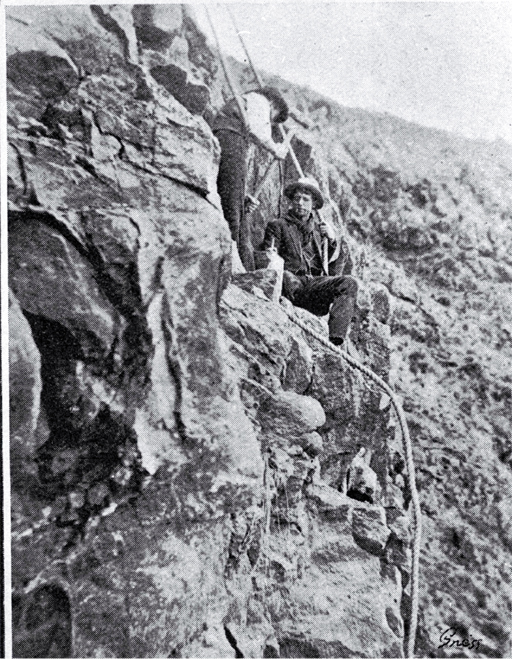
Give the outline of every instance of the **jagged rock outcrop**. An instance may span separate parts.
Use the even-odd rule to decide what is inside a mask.
[[[401,656],[409,609],[410,529],[407,480],[398,432],[386,397],[291,322],[284,310],[268,299],[273,283],[268,273],[231,275],[231,244],[215,188],[219,149],[206,121],[228,92],[215,55],[196,25],[191,8],[175,5],[85,6],[7,8],[9,150],[9,219],[14,647],[16,656],[141,656],[210,657]],[[479,145],[384,116],[342,108],[312,92],[268,76],[313,123],[311,132],[295,125],[294,147],[305,171],[315,176],[333,201],[323,212],[348,236],[361,286],[350,337],[362,360],[398,388],[411,422],[425,522],[417,654],[424,656],[475,656],[463,647],[439,647],[439,634],[450,626],[462,637],[479,638],[481,656],[506,656],[510,641],[511,453],[510,338],[510,149],[505,145]],[[275,166],[253,220],[253,243],[258,248],[267,220],[279,212],[279,186],[295,175],[291,161]],[[368,502],[347,496],[349,466],[361,446],[376,483]],[[248,184],[252,190],[269,164],[269,156],[252,145]],[[294,310],[312,329],[327,335],[325,320]],[[236,71],[243,86],[251,76],[241,64]]]
[[[235,350],[246,362],[247,373],[244,377],[244,402],[261,428],[259,435],[264,449],[268,449],[269,490],[268,499],[272,504],[268,532],[262,536],[261,566],[252,595],[268,616],[273,633],[255,653],[254,642],[257,632],[242,627],[239,613],[231,613],[227,623],[242,653],[260,656],[306,656],[401,655],[402,623],[394,629],[383,623],[388,609],[393,619],[401,620],[402,572],[407,580],[408,556],[402,555],[398,561],[390,553],[393,533],[388,526],[395,511],[386,495],[374,506],[349,499],[342,488],[348,462],[354,454],[354,444],[344,446],[341,437],[350,436],[351,426],[361,428],[375,412],[375,401],[359,376],[338,362],[334,365],[321,347],[307,344],[301,332],[275,306],[230,286],[223,298],[221,319]],[[359,434],[375,452],[374,468],[378,469],[380,459],[388,453],[385,433],[376,437],[364,432]],[[325,333],[327,329],[305,312],[298,311],[312,326]],[[259,560],[251,552],[246,570],[253,574]],[[244,570],[240,568],[236,579],[243,579]],[[329,422],[339,410],[345,414]],[[325,382],[337,376],[340,382]],[[353,629],[364,629],[362,636]],[[247,595],[247,585],[241,589]]]
[[[215,183],[220,150],[201,112],[219,97],[215,59],[187,8],[176,6],[101,6],[9,8],[8,17],[9,188],[9,239],[12,415],[14,648],[17,656],[400,656],[403,637],[401,603],[408,570],[407,541],[392,531],[400,490],[387,480],[389,413],[378,414],[380,396],[332,355],[306,337],[266,295],[263,280],[228,285],[231,267],[229,231],[221,213]],[[352,338],[365,359],[386,375],[389,365],[386,289],[366,287]],[[371,505],[345,496],[346,469],[361,444],[379,479],[378,501]],[[267,189],[268,204],[276,202],[279,186],[278,171]],[[315,330],[326,333],[325,322],[298,311]],[[403,556],[390,550],[394,542],[404,546]],[[267,166],[254,152],[254,168]]]

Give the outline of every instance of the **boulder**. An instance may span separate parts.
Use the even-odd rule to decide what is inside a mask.
[[[387,526],[383,508],[378,508],[370,508],[362,510],[355,510],[353,515],[352,530],[354,538],[358,545],[373,554],[381,556],[391,532]]]
[[[306,434],[322,426],[325,422],[325,415],[321,405],[318,401],[308,396],[303,396],[290,391],[283,392],[278,396],[271,397],[264,401],[260,407],[260,422],[266,432],[289,437]]]

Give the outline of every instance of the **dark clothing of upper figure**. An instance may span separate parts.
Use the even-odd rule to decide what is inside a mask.
[[[212,129],[215,135],[219,131],[228,130],[246,139],[249,139],[249,131],[241,116],[237,100],[233,97],[218,112],[213,122]]]
[[[340,246],[340,254],[329,266],[329,275],[325,275],[322,263],[322,239],[319,228],[312,213],[305,222],[301,222],[290,210],[285,217],[268,223],[262,249],[268,249],[273,244],[284,261],[283,295],[295,305],[304,308],[318,316],[329,314],[329,337],[334,343],[341,344],[345,338],[353,315],[357,293],[357,282],[350,274],[353,266],[345,240]],[[329,258],[333,255],[338,241],[328,239]]]
[[[248,150],[248,141],[242,135],[230,130],[221,130],[215,133],[221,148],[221,154],[217,182],[217,188],[221,203],[224,216],[229,226],[232,240],[237,244],[241,261],[246,270],[254,270],[254,260],[249,217],[245,210],[247,156]]]
[[[243,95],[239,100],[245,109],[245,120],[241,117],[239,103],[236,99],[232,99],[222,107],[213,121],[212,129],[219,142],[221,149],[221,157],[217,181],[218,192],[220,197],[224,216],[230,228],[232,239],[236,242],[242,263],[247,270],[254,270],[254,261],[250,221],[244,209],[244,203],[247,192],[246,187],[248,149],[250,139],[254,139],[260,146],[274,153],[278,147],[272,140],[272,103],[264,92],[251,92]],[[281,114],[274,121],[285,120],[287,113],[287,107],[284,103]],[[273,101],[279,105],[281,101]]]

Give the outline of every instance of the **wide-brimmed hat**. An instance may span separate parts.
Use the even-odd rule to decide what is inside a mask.
[[[316,203],[316,208],[319,209],[324,205],[324,199],[317,182],[312,177],[301,177],[296,182],[292,183],[285,187],[284,192],[285,196],[291,200],[297,190],[307,190],[312,196]]]

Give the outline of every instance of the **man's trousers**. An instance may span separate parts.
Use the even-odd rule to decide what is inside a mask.
[[[230,228],[232,239],[236,242],[243,265],[249,271],[254,270],[254,258],[251,240],[251,229],[249,219],[244,213],[245,188],[247,169],[247,157],[248,145],[247,141],[242,135],[230,130],[220,130],[215,133],[221,147],[221,156],[217,181],[217,187],[221,202],[224,216]]]
[[[330,339],[344,340],[354,313],[358,287],[356,280],[351,275],[307,277],[296,276],[289,272],[284,272],[283,295],[289,299],[294,305],[305,309],[318,316],[323,316],[329,314],[329,335]]]

